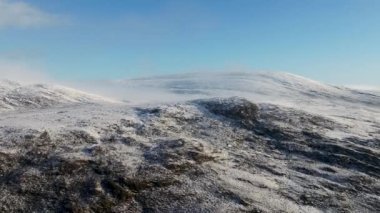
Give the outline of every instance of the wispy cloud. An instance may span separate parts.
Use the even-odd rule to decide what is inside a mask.
[[[31,28],[49,26],[55,25],[61,22],[60,17],[56,15],[46,12],[36,7],[25,2],[18,1],[12,0],[0,0],[0,29],[9,28]]]
[[[32,83],[51,82],[52,78],[40,67],[26,62],[10,60],[2,59],[0,57],[0,80],[10,80],[19,82],[24,83]]]

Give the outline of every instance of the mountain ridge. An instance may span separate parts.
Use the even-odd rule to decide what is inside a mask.
[[[46,84],[23,84],[16,82],[8,80],[0,80],[0,111],[5,111],[23,109],[31,109],[73,104],[88,103],[107,102],[111,102],[111,99],[107,99],[100,96],[96,95],[70,88],[58,85]]]

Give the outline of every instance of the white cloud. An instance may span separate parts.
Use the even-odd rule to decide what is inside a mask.
[[[50,26],[58,23],[60,19],[56,16],[43,11],[42,10],[27,3],[19,1],[9,0],[0,0],[0,28],[28,28],[35,27]]]

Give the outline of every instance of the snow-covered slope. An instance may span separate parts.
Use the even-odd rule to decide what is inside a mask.
[[[111,104],[91,95],[62,87],[41,85],[26,86],[7,81],[0,84],[0,96],[5,110],[0,115],[0,199],[0,212],[266,212],[380,212],[380,111],[378,94],[328,85],[285,73],[226,73],[222,74],[196,74],[160,77],[113,82],[101,88],[97,85],[96,91],[109,91],[108,97],[117,94],[128,103]]]
[[[268,104],[256,104],[240,98],[220,99],[215,98],[179,103],[137,107],[102,105],[80,105],[20,112],[3,113],[0,120],[0,198],[0,211],[5,212],[206,212],[361,212],[380,212],[380,123],[372,122],[376,127],[371,138],[363,138],[355,133],[352,126],[343,125],[325,117],[289,108]],[[328,136],[331,131],[351,133],[350,137],[339,139]]]
[[[358,100],[366,104],[379,106],[380,102],[379,97],[372,93],[341,87],[331,86],[299,76],[287,73],[265,72],[260,73],[199,73],[187,74],[135,79],[117,82],[118,85],[122,84],[125,89],[140,89],[139,95],[140,99],[132,94],[124,94],[124,98],[134,101],[158,101],[163,99],[154,95],[149,95],[161,92],[166,93],[170,100],[174,95],[181,99],[186,98],[202,97],[229,96],[234,95],[249,98],[254,98],[258,101],[272,102],[279,101],[289,102],[294,101],[306,101],[305,97],[334,100],[335,99],[341,99],[350,102],[357,102]]]
[[[23,85],[16,82],[5,80],[0,80],[0,111],[4,111],[20,109],[27,109],[47,107],[70,104],[79,103],[86,103],[99,102],[110,101],[98,96],[94,95],[73,89],[61,86],[43,84]]]
[[[380,122],[380,94],[374,91],[357,90],[346,87],[329,85],[288,73],[272,72],[242,73],[233,72],[229,73],[198,73],[184,74],[127,80],[112,82],[103,85],[105,94],[114,95],[132,105],[167,103],[174,103],[180,101],[187,101],[197,99],[220,97],[226,98],[235,96],[247,99],[255,103],[268,103],[296,109],[319,115],[326,116],[344,124],[353,127],[353,130],[366,136],[369,129],[372,133],[373,125],[372,121]]]

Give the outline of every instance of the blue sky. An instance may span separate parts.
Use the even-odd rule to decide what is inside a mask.
[[[204,0],[51,0],[0,0],[0,68],[6,64],[7,72],[11,72],[10,67],[44,73],[56,79],[73,80],[130,78],[143,76],[200,71],[247,71],[258,70],[285,71],[330,83],[380,86],[380,1],[375,0]]]

